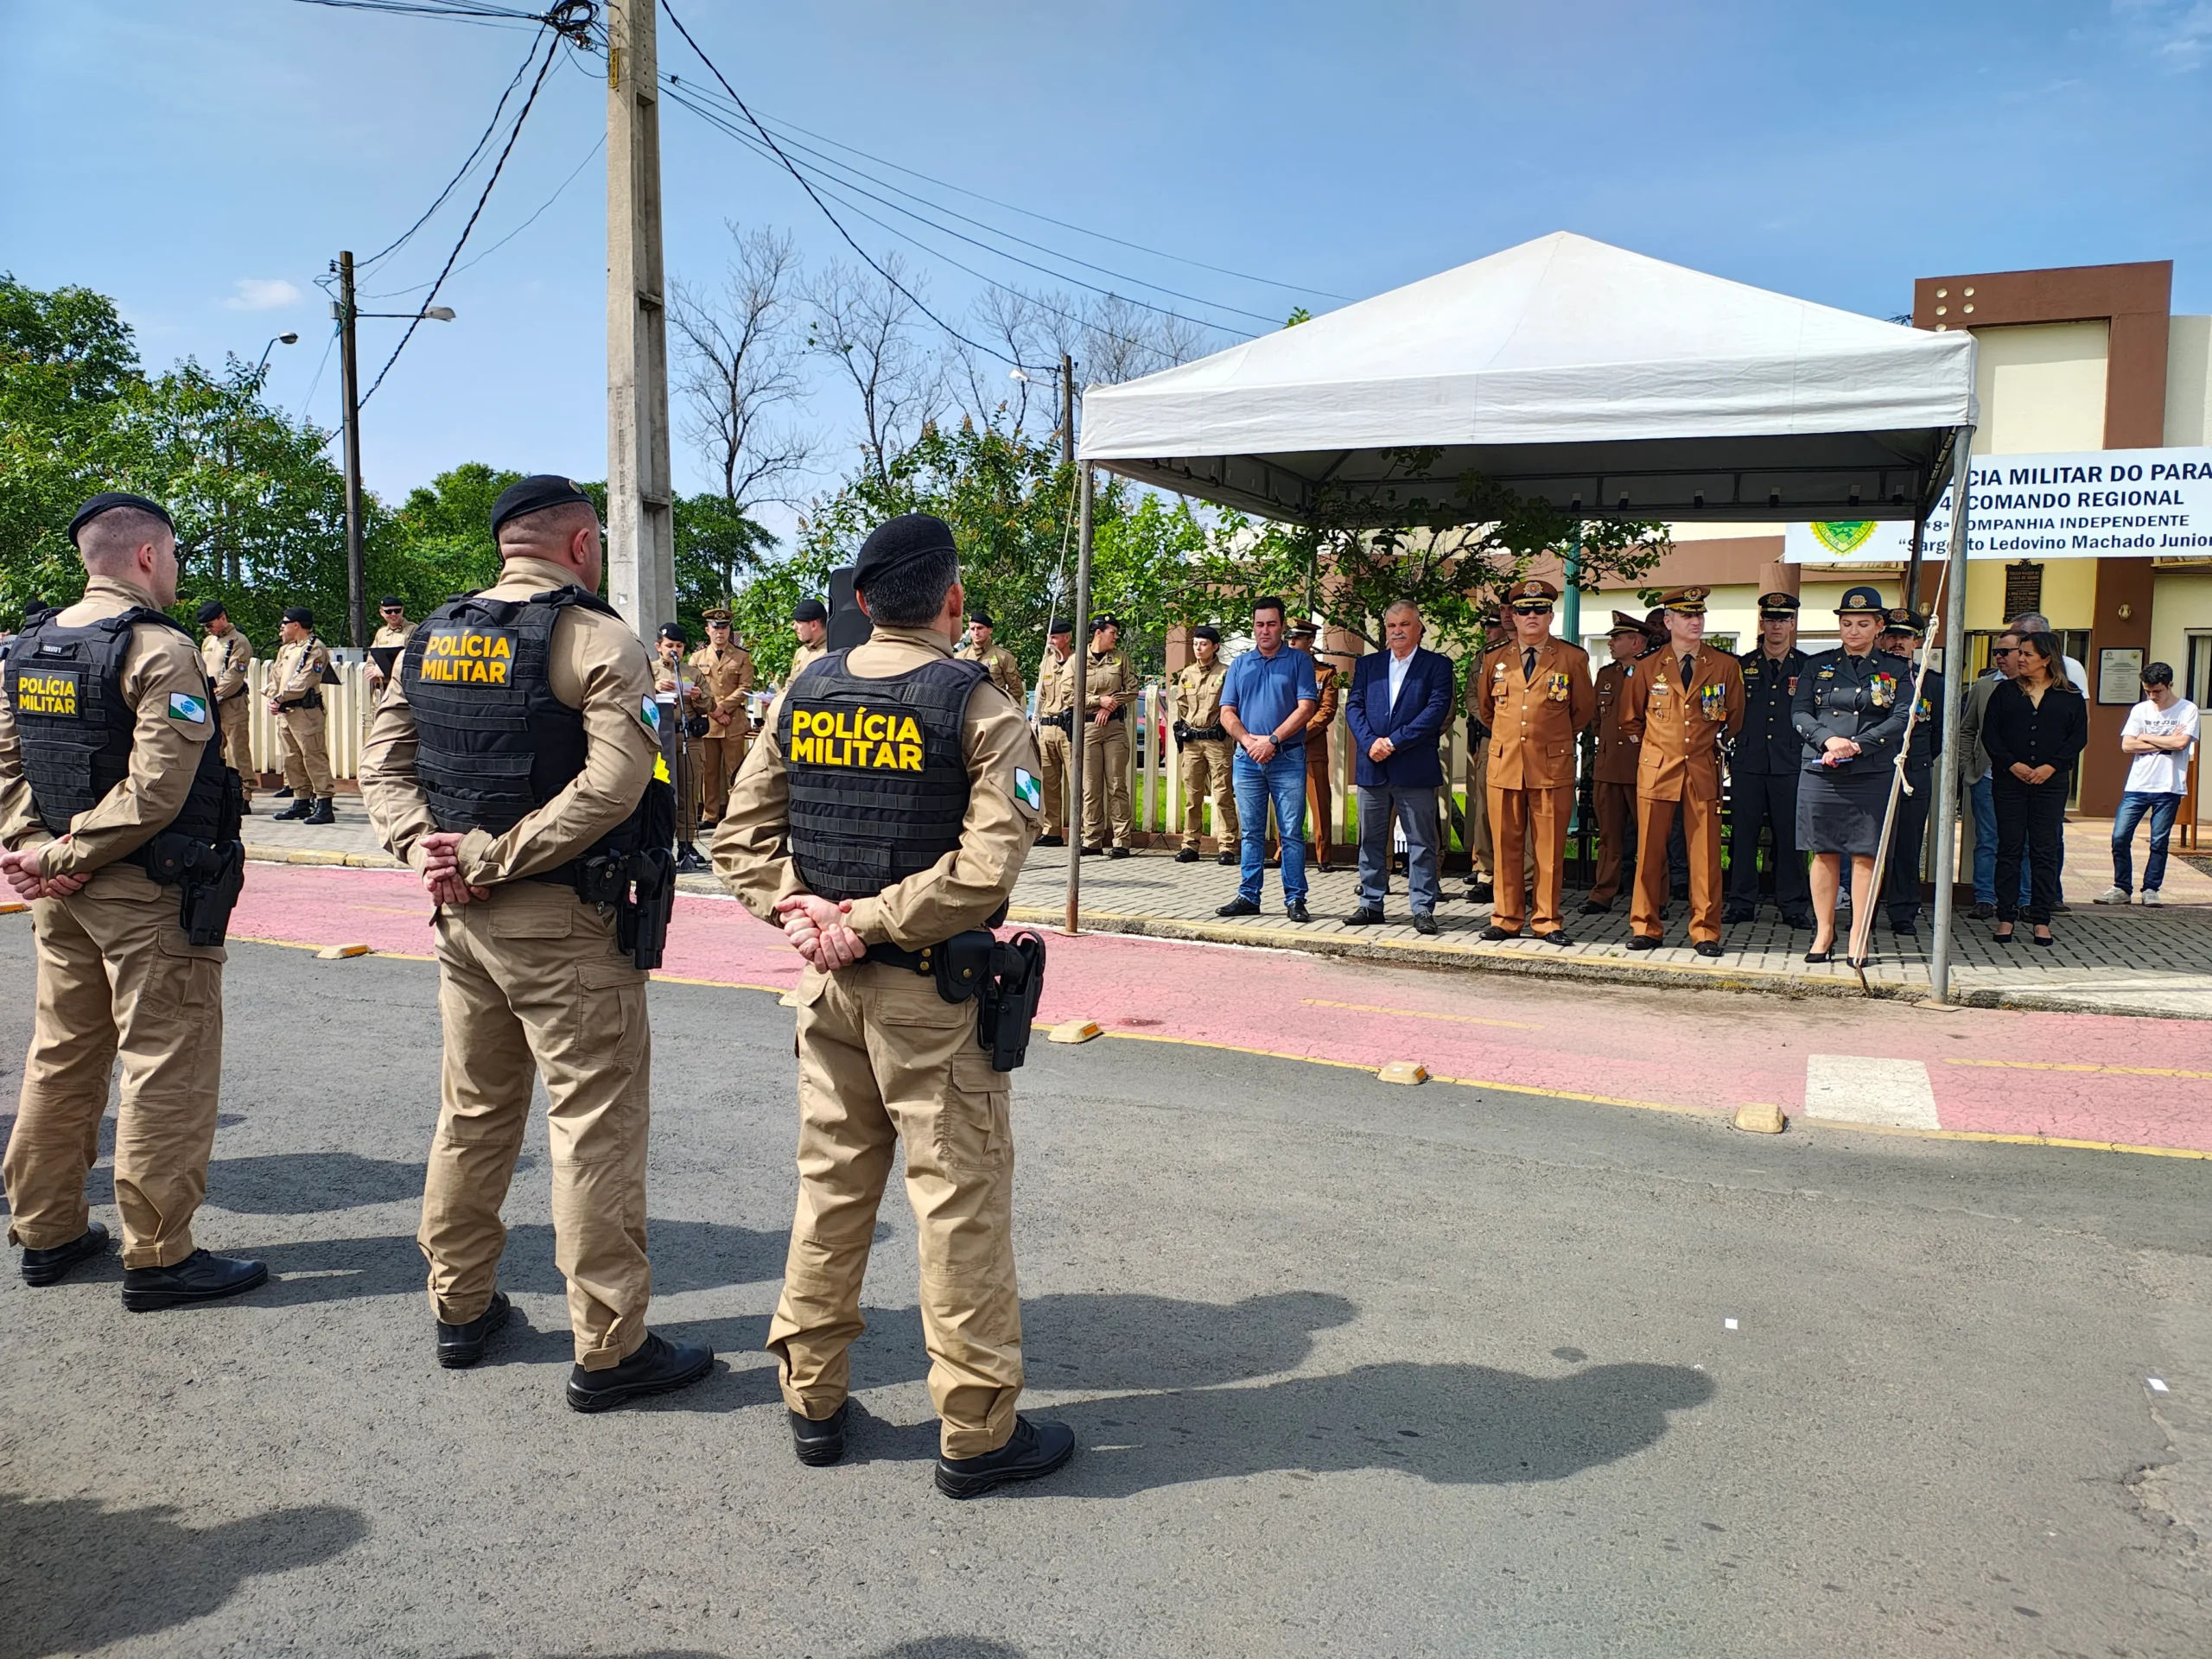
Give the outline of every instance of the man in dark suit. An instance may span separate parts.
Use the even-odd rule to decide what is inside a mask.
[[[1425,936],[1437,933],[1434,909],[1441,893],[1438,860],[1440,832],[1438,793],[1444,782],[1438,741],[1451,715],[1454,675],[1449,658],[1420,646],[1424,624],[1412,602],[1402,600],[1390,607],[1384,617],[1387,650],[1358,658],[1344,707],[1355,755],[1358,803],[1360,903],[1345,925],[1369,925],[1382,921],[1391,857],[1391,823],[1402,823],[1408,847],[1408,887],[1414,928]]]

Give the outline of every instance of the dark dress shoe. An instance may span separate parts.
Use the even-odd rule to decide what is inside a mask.
[[[849,1404],[849,1400],[841,1402],[836,1411],[824,1420],[811,1420],[795,1411],[789,1414],[796,1454],[800,1463],[811,1466],[828,1466],[840,1462],[845,1452],[845,1435]]]
[[[673,1344],[651,1332],[639,1349],[615,1367],[594,1371],[575,1365],[566,1388],[567,1402],[575,1410],[588,1413],[604,1411],[635,1399],[679,1389],[702,1380],[713,1370],[714,1351],[702,1344]]]
[[[1720,919],[1724,925],[1743,925],[1753,922],[1757,918],[1756,909],[1743,907],[1726,908]]]
[[[1310,922],[1311,917],[1307,906],[1302,902],[1294,902],[1286,905],[1286,912],[1287,918],[1294,923],[1301,924]]]
[[[2051,913],[2055,915],[2071,914],[2071,906],[2061,901],[2053,904],[2050,907]]]
[[[1563,930],[1555,930],[1547,933],[1536,934],[1533,936],[1537,942],[1562,947],[1571,944],[1572,941]]]
[[[1522,937],[1518,929],[1509,930],[1492,923],[1482,929],[1478,936],[1482,939],[1493,942],[1514,939]]]
[[[1494,902],[1494,887],[1492,883],[1485,881],[1471,882],[1466,895],[1468,901],[1483,905]]]
[[[1675,900],[1688,900],[1691,896],[1690,890],[1687,885],[1673,886],[1670,889],[1671,897]]]
[[[1785,912],[1783,918],[1784,924],[1794,931],[1815,931],[1817,925],[1815,918],[1810,912]]]
[[[1987,920],[1993,918],[1997,912],[1993,903],[1986,901],[1978,901],[1974,905],[1970,913],[1973,919]]]
[[[1634,934],[1626,943],[1626,948],[1631,951],[1648,951],[1659,948],[1662,941],[1658,937]]]
[[[1379,925],[1385,920],[1384,912],[1379,909],[1362,906],[1344,918],[1344,925],[1356,927]]]
[[[1200,855],[1197,849],[1187,847],[1178,851],[1174,857],[1174,861],[1179,864],[1188,864],[1198,861]]]
[[[258,1261],[219,1257],[201,1248],[178,1263],[164,1268],[126,1268],[121,1296],[127,1311],[146,1312],[223,1299],[255,1288],[267,1281],[266,1266]]]
[[[1058,847],[1065,845],[1065,838],[1061,836],[1046,834],[1039,836],[1033,844],[1041,847]]]
[[[294,798],[295,791],[288,785],[283,785],[272,791],[272,798],[289,800]]]
[[[967,1459],[940,1458],[934,1475],[938,1489],[949,1497],[966,1500],[1007,1482],[1033,1479],[1052,1472],[1068,1462],[1076,1446],[1073,1431],[1064,1423],[1035,1421],[1018,1415],[1014,1433],[1004,1446],[994,1452]]]
[[[253,815],[253,807],[251,800],[242,800],[239,804],[239,810],[242,815],[248,816]]]
[[[1693,948],[1696,955],[1707,957],[1720,957],[1724,953],[1724,949],[1718,941],[1707,940],[1695,942]]]
[[[1220,866],[1230,868],[1238,867],[1241,863],[1241,854],[1233,850],[1224,850],[1217,855],[1216,862]]]
[[[1131,849],[1124,845],[1116,844],[1109,848],[1105,855],[1110,860],[1126,859],[1131,856]]]
[[[1412,924],[1417,933],[1426,936],[1435,936],[1439,931],[1439,925],[1432,912],[1415,912],[1412,919]]]
[[[1580,908],[1580,913],[1584,915],[1598,915],[1610,913],[1611,903],[1593,900],[1586,901]]]
[[[1260,906],[1255,902],[1238,898],[1217,908],[1216,915],[1225,918],[1255,916],[1261,913]]]
[[[1916,924],[1915,919],[1907,919],[1900,921],[1893,920],[1891,925],[1892,936],[1902,938],[1916,938]]]
[[[293,800],[292,804],[271,815],[273,821],[295,821],[307,818],[314,810],[313,803],[308,799],[302,798]]]
[[[45,1249],[24,1248],[20,1268],[25,1284],[34,1287],[49,1286],[60,1281],[75,1265],[105,1253],[111,1240],[104,1224],[92,1220],[83,1235],[64,1244]]]
[[[457,1325],[436,1321],[435,1352],[438,1364],[444,1369],[472,1368],[483,1359],[488,1338],[505,1325],[511,1313],[511,1304],[505,1294],[495,1290],[484,1313],[475,1319]]]
[[[1100,855],[1103,850],[1102,847],[1086,846],[1081,848],[1079,856],[1089,857]]]

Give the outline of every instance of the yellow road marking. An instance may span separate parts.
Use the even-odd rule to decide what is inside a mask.
[[[2066,1063],[1955,1058],[1947,1058],[1947,1065],[2006,1069],[2026,1069],[2082,1073],[2099,1073],[2212,1081],[2212,1071],[2154,1068],[2082,1063]]]
[[[1520,1029],[1542,1029],[1541,1026],[1535,1023],[1491,1019],[1446,1013],[1433,1013],[1376,1005],[1370,1005],[1308,998],[1300,1000],[1303,1005],[1411,1018]]]

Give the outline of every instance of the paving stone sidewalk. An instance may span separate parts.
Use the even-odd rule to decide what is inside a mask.
[[[1664,947],[1631,955],[1625,895],[1604,916],[1579,915],[1583,893],[1568,892],[1569,946],[1479,940],[1491,906],[1467,902],[1465,878],[1447,878],[1437,937],[1423,938],[1409,925],[1403,877],[1393,877],[1389,925],[1348,929],[1341,919],[1357,906],[1357,876],[1347,867],[1313,874],[1307,925],[1292,924],[1283,913],[1278,871],[1268,872],[1262,916],[1224,919],[1213,912],[1235,895],[1237,873],[1211,861],[1178,865],[1166,850],[1144,850],[1126,860],[1084,860],[1082,924],[1088,929],[1452,969],[1628,983],[1838,996],[1861,995],[1858,976],[1845,964],[1805,965],[1810,934],[1784,928],[1769,906],[1757,922],[1723,928],[1723,957],[1700,958],[1688,947],[1686,904],[1670,905]],[[2075,909],[2055,921],[2053,949],[2032,947],[2024,924],[2009,947],[1992,941],[1992,925],[1960,916],[1954,944],[1953,999],[1978,1005],[2212,1020],[2212,877],[2176,858],[2170,866],[2163,907],[2105,908],[2088,902],[2109,880],[2108,826],[2092,820],[2069,824],[2067,890]],[[249,857],[270,861],[391,868],[356,798],[340,798],[336,825],[315,828],[271,820],[262,809],[245,826]],[[1910,999],[1926,995],[1932,921],[1923,914],[1916,939],[1898,940],[1880,919],[1866,981],[1872,995]],[[1013,920],[1057,925],[1065,918],[1066,850],[1033,849],[1014,894]],[[686,891],[720,894],[720,885],[704,875],[683,878]]]

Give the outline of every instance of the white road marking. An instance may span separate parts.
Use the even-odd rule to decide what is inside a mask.
[[[1923,1061],[1846,1055],[1812,1054],[1808,1056],[1804,1111],[1807,1117],[1883,1126],[1931,1129],[1940,1128],[1928,1068]]]
[[[2153,1391],[2162,1393],[2170,1392],[2168,1384],[2161,1379],[2155,1377],[2146,1378],[2150,1389]]]
[[[1735,1331],[1738,1329],[1738,1320],[1734,1317],[1724,1318],[1724,1329],[1729,1331]]]

